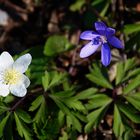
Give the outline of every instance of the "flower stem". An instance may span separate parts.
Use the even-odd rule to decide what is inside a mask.
[[[37,92],[39,92],[43,90],[42,86],[41,88],[37,88],[36,90],[31,90],[30,93],[29,91],[27,95],[22,98],[16,103],[15,102],[14,106],[13,106],[8,110],[11,112],[15,111],[18,106],[22,103],[27,96],[31,96],[33,94]]]
[[[10,109],[9,111],[11,112],[15,111],[15,110],[24,100],[27,96],[28,95],[25,96],[21,99],[11,108]]]

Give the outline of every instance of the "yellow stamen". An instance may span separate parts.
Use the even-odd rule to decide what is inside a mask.
[[[9,84],[7,85],[16,84],[20,81],[21,77],[21,72],[20,74],[17,70],[13,69],[10,69],[6,71],[4,75],[4,84]]]

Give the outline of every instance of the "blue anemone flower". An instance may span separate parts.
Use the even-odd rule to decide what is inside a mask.
[[[85,31],[81,33],[80,38],[84,40],[90,40],[90,42],[83,47],[80,52],[80,56],[81,58],[85,58],[93,54],[98,48],[99,47],[101,46],[101,61],[104,66],[108,66],[110,64],[111,58],[111,53],[110,48],[108,44],[108,43],[113,46],[117,48],[123,48],[122,42],[116,37],[115,36],[115,29],[108,27],[102,22],[95,22],[95,28],[97,32],[95,32],[91,30]]]

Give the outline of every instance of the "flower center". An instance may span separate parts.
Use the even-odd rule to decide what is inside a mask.
[[[107,38],[104,36],[97,36],[97,37],[92,40],[92,41],[94,45],[98,45],[100,43],[107,43]]]
[[[100,41],[100,37],[99,36],[95,38],[94,37],[92,41],[94,45],[98,45]]]
[[[100,36],[100,38],[102,42],[102,43],[106,43],[107,42],[107,38],[104,36]]]
[[[20,81],[21,77],[21,73],[20,73],[14,69],[10,69],[6,71],[4,75],[4,84],[11,85],[12,84],[16,84]]]

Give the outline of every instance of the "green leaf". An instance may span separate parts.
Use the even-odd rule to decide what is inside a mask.
[[[9,95],[5,97],[4,102],[8,104],[9,103],[13,102],[15,98],[13,95],[9,94]]]
[[[66,117],[66,123],[68,128],[71,128],[72,124],[72,120],[70,116],[68,114]]]
[[[95,0],[90,4],[93,6],[95,6],[102,3],[103,2],[105,1],[103,0]]]
[[[14,140],[14,136],[13,133],[14,131],[15,133],[15,128],[13,132],[13,129],[14,127],[13,126],[13,113],[11,113],[9,118],[6,123],[3,133],[3,137],[1,137],[5,140]]]
[[[113,130],[115,134],[116,137],[121,140],[121,139],[124,140],[131,140],[133,136],[133,128],[131,128],[126,119],[125,117],[124,119],[124,115],[123,117],[119,109],[119,105],[118,107],[116,103],[114,106],[114,117],[113,126]]]
[[[133,70],[128,72],[128,73],[123,80],[124,81],[128,80],[133,77],[139,75],[140,71],[140,68],[137,68]]]
[[[7,117],[4,117],[0,123],[0,137],[4,136],[3,135],[3,132],[7,122],[10,116],[10,113],[9,113],[5,116]]]
[[[127,94],[138,87],[140,84],[140,75],[137,76],[137,77],[132,80],[131,81],[128,85],[127,84],[123,91],[124,94]]]
[[[44,123],[47,118],[46,115],[47,117],[47,108],[45,99],[42,95],[42,101],[40,105],[34,118],[33,119],[34,122],[40,124],[41,122]]]
[[[10,108],[7,107],[4,103],[0,102],[0,115],[9,110]]]
[[[83,6],[85,2],[85,0],[78,0],[70,6],[70,10],[74,12],[81,9],[82,5]]]
[[[113,130],[115,134],[115,135],[118,139],[120,137],[121,138],[125,130],[125,128],[123,124],[120,112],[117,106],[118,105],[114,105],[114,117],[113,126]]]
[[[112,102],[112,99],[106,95],[104,94],[97,94],[93,96],[92,99],[90,99],[86,105],[86,108],[89,110],[98,108],[106,105]]]
[[[122,103],[118,103],[118,106],[121,112],[125,114],[129,119],[136,123],[140,123],[140,118],[139,114],[135,114],[138,112],[134,112],[132,109],[131,110],[129,106],[123,103],[122,105]]]
[[[51,94],[52,95],[49,95],[54,101],[61,110],[67,115],[66,119],[70,118],[68,119],[70,120],[66,122],[69,123],[66,125],[70,124],[69,125],[73,124],[73,127],[80,132],[81,132],[82,127],[78,119],[73,115],[72,114],[71,112],[59,98],[56,97],[58,96],[55,96]]]
[[[26,74],[32,82],[33,87],[34,86],[37,85],[41,85],[42,83],[42,77],[44,73],[44,71],[45,71],[48,64],[48,62],[47,58],[45,58],[42,54],[42,57],[41,55],[39,59],[37,56],[34,56],[31,64],[30,67],[29,67],[27,72],[26,73]],[[38,51],[36,53],[38,56]]]
[[[64,131],[63,130],[62,135],[63,136],[59,137],[59,140],[68,140],[69,138],[68,139],[68,134]]]
[[[44,54],[47,56],[53,56],[65,51],[71,48],[72,46],[64,36],[60,35],[52,35],[54,36],[50,36],[47,40],[44,47]]]
[[[63,82],[66,75],[64,74],[66,73],[57,73],[55,70],[54,72],[50,72],[50,76],[52,77],[50,81],[50,85],[49,86],[51,87],[55,85],[57,85]]]
[[[19,117],[21,119],[25,122],[27,123],[31,123],[32,121],[32,120],[29,114],[26,112],[20,109],[19,109],[15,111],[17,112],[16,113]]]
[[[72,97],[75,93],[74,91],[69,90],[67,91],[62,91],[54,93],[53,92],[53,96],[57,97],[58,98],[64,99]],[[75,97],[75,96],[74,95],[74,97]]]
[[[80,122],[75,116],[71,115],[70,118],[71,116],[73,127],[77,128],[75,129],[79,131],[77,132],[81,132],[82,130],[82,126]]]
[[[42,84],[45,91],[49,88],[49,84],[51,79],[50,80],[50,76],[48,72],[46,71],[45,70],[45,74],[42,78]]]
[[[45,99],[43,95],[41,95],[35,99],[32,103],[30,109],[29,107],[29,111],[33,111],[37,110],[35,116],[33,120],[34,122],[40,124],[41,122],[44,123],[46,119],[46,115],[47,111],[46,103]]]
[[[87,78],[94,83],[96,83],[96,84],[106,88],[112,89],[113,88],[110,82],[109,81],[108,75],[106,69],[104,68],[99,67],[97,63],[96,65],[94,62],[93,66],[93,70],[91,67],[90,71],[91,73],[86,75]]]
[[[128,96],[124,96],[128,102],[132,104],[134,107],[140,111],[140,93],[133,93],[131,94],[126,95]]]
[[[67,115],[66,119],[67,123],[67,127],[71,128],[72,125],[76,130],[78,130],[80,133],[82,129],[82,126],[77,118],[71,114],[69,115]]]
[[[70,99],[66,99],[62,101],[66,104],[64,105],[66,105],[70,108],[72,108],[72,109],[81,111],[85,110],[85,108],[83,104],[79,101],[73,98],[68,98]]]
[[[116,85],[117,85],[123,80],[125,73],[124,68],[124,64],[125,63],[121,62],[117,64],[117,68],[116,81]]]
[[[129,70],[133,69],[136,65],[135,58],[130,58],[132,59],[128,59],[124,62],[119,62],[117,65],[117,70],[116,81],[116,85],[117,85],[123,82],[128,79],[136,73],[131,73],[133,72]]]
[[[105,113],[108,107],[108,106],[112,101],[112,99],[106,95],[104,94],[95,94],[91,100],[90,99],[88,104],[86,104],[86,108],[89,110],[91,109],[95,109],[96,107],[96,110],[95,110],[90,113],[89,113],[87,117],[88,121],[87,125],[85,127],[85,132],[90,132],[94,126],[96,128],[99,124]]]
[[[64,123],[65,115],[61,110],[60,110],[58,114],[58,118],[59,126],[62,127]]]
[[[61,102],[61,100],[55,96],[51,94],[48,96],[53,99],[53,100],[56,104],[65,114],[70,115],[71,113],[69,109],[62,103],[64,102]]]
[[[38,107],[39,109],[40,104],[41,105],[43,98],[43,96],[41,95],[37,97],[32,103],[29,109],[29,111],[35,111]]]
[[[100,16],[104,17],[105,16],[110,5],[110,0],[108,0],[105,5],[101,12],[100,11]]]
[[[74,98],[78,100],[83,100],[92,98],[97,91],[97,89],[95,88],[89,88],[85,90],[84,90],[77,94]]]
[[[84,111],[85,109],[84,105],[80,102],[82,101],[80,101],[74,97],[71,96],[75,93],[72,91],[64,91],[62,92],[54,93],[50,96],[54,98],[52,99],[58,100],[64,103],[66,106],[75,110]]]
[[[42,83],[45,91],[54,86],[58,85],[64,81],[66,74],[64,73],[59,73],[55,71],[49,72],[46,71],[45,74],[46,75],[42,77]]]
[[[30,129],[24,124],[26,123],[24,123],[19,119],[18,115],[14,112],[15,119],[17,130],[19,134],[23,139],[24,136],[25,140],[32,140],[32,135]]]
[[[137,32],[139,32],[140,30],[140,24],[128,24],[124,26],[124,33],[127,35]]]
[[[123,136],[124,138],[122,139],[127,140],[132,140],[134,136],[133,128],[127,127],[125,132]]]
[[[124,70],[125,72],[135,67],[136,66],[136,62],[135,58],[130,58],[132,59],[128,59],[125,61]]]
[[[88,122],[85,127],[85,132],[88,133],[91,131],[92,131],[93,126],[94,128],[98,128],[97,127],[99,124],[105,113],[107,109],[107,106],[104,106],[88,114],[87,118],[88,120]]]
[[[77,112],[72,111],[70,112],[80,120],[84,122],[87,122],[87,120],[86,116],[77,111]]]

